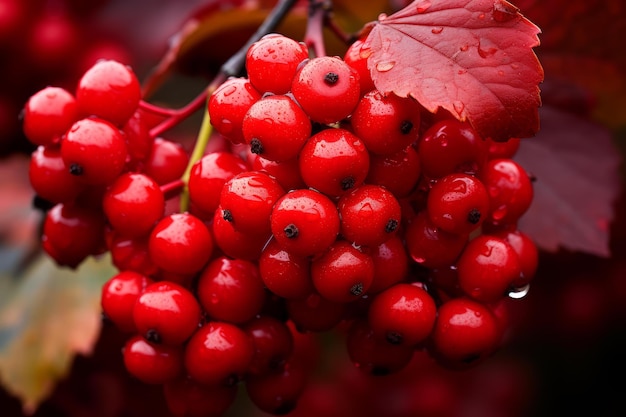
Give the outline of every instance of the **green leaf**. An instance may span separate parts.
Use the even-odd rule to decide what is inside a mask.
[[[58,267],[49,257],[42,255],[20,277],[0,276],[3,289],[13,280],[0,305],[0,381],[6,390],[21,400],[25,412],[32,413],[52,391],[57,381],[69,372],[75,354],[89,355],[99,335],[101,324],[100,294],[102,285],[116,272],[108,256],[97,259],[89,258],[76,270]]]

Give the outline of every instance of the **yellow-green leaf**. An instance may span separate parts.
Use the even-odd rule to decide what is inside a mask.
[[[97,259],[89,258],[76,270],[60,268],[47,256],[41,255],[20,277],[0,276],[1,281],[14,280],[0,308],[0,381],[6,390],[21,400],[26,413],[32,413],[49,396],[58,380],[67,374],[76,354],[89,355],[99,335],[101,323],[100,293],[103,284],[115,271],[108,256]]]

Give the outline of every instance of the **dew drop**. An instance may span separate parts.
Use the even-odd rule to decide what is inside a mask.
[[[502,219],[506,216],[507,212],[507,210],[506,206],[501,206],[492,212],[491,217],[496,221],[498,221]]]
[[[478,19],[479,19],[481,20],[485,18],[485,15],[486,14],[482,13],[478,15]]]
[[[395,64],[396,64],[395,61],[381,61],[376,64],[376,69],[380,72],[387,72],[394,68]]]
[[[431,1],[429,0],[423,0],[423,1],[419,3],[416,7],[417,13],[423,13],[429,9],[431,5]]]
[[[504,76],[505,74],[503,70],[498,70],[497,74],[500,76]]]
[[[412,258],[416,263],[421,264],[425,263],[426,261],[427,260],[423,257],[419,256],[413,256]]]
[[[458,49],[463,52],[464,52],[468,51],[469,47],[469,45],[465,44],[463,45]]]
[[[457,100],[453,102],[453,107],[455,111],[458,115],[462,115],[463,112],[465,108],[465,106],[462,102]]]
[[[463,75],[467,73],[468,71],[465,69],[459,69],[458,71],[458,75]]]
[[[526,296],[529,292],[530,288],[530,284],[526,284],[525,286],[513,288],[508,292],[508,296],[511,298],[516,299],[520,299]]]
[[[489,257],[492,255],[493,247],[491,246],[485,246],[482,251],[481,254],[482,256]]]
[[[237,87],[233,85],[229,85],[231,86],[227,86],[223,91],[223,95],[227,97],[233,94],[237,91]]]
[[[442,27],[438,26],[440,27],[435,27],[431,29],[431,32],[434,34],[438,34],[442,33],[443,29],[443,27]]]

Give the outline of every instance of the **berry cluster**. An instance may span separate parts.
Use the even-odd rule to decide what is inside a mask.
[[[430,115],[415,100],[377,91],[371,78],[361,40],[351,45],[344,57],[310,56],[305,44],[275,33],[254,42],[246,54],[247,77],[229,78],[209,97],[207,111],[217,139],[225,142],[226,148],[205,153],[198,161],[189,161],[189,210],[167,212],[168,183],[180,179],[189,157],[175,143],[152,137],[140,107],[141,95],[138,81],[130,69],[113,61],[101,61],[84,74],[74,93],[50,86],[31,97],[24,111],[24,132],[39,148],[32,154],[31,182],[41,201],[49,206],[43,229],[43,247],[59,264],[75,267],[86,257],[109,251],[118,273],[101,290],[104,315],[129,337],[122,357],[129,373],[148,384],[163,384],[165,397],[173,414],[180,416],[219,415],[231,406],[242,380],[251,401],[262,411],[279,414],[292,410],[302,392],[312,367],[295,350],[297,334],[339,330],[352,363],[373,376],[396,372],[407,366],[418,349],[445,367],[464,368],[478,363],[497,350],[507,326],[503,301],[528,287],[537,266],[537,250],[531,239],[515,226],[532,201],[532,178],[512,159],[520,140],[498,142],[479,137],[469,124],[440,113]]]

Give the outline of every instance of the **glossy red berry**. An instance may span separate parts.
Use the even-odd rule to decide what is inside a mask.
[[[101,293],[101,305],[104,316],[123,332],[130,333],[136,331],[133,315],[134,306],[136,301],[143,292],[147,286],[153,283],[152,279],[142,274],[131,271],[122,271],[112,277],[103,285]]]
[[[243,326],[243,330],[251,336],[254,346],[254,356],[249,368],[249,372],[254,375],[260,375],[283,368],[292,354],[294,344],[292,334],[288,326],[283,322],[277,319],[267,315],[260,315]]]
[[[278,182],[267,174],[262,172],[248,171],[237,175],[225,183],[220,196],[220,204],[224,219],[232,223],[234,228],[240,232],[255,235],[269,235],[271,231],[270,217],[274,204],[285,192]]]
[[[148,342],[142,336],[136,335],[128,340],[123,349],[123,358],[125,367],[129,374],[143,382],[149,384],[162,384],[180,377],[184,373],[183,358],[183,350],[181,346],[172,346],[160,345]]]
[[[409,146],[404,149],[395,153],[384,155],[370,155],[370,164],[365,183],[383,186],[393,193],[398,198],[407,197],[416,187],[421,174],[420,158],[417,152],[413,146]]]
[[[77,178],[69,173],[62,159],[59,148],[53,147],[49,147],[39,146],[31,155],[29,169],[29,180],[32,187],[36,194],[41,198],[52,203],[59,203],[70,202],[76,199],[84,186]]]
[[[137,109],[127,122],[123,125],[122,130],[124,133],[126,141],[130,165],[135,166],[146,160],[152,151],[152,149],[154,142],[154,138],[150,136],[148,121],[148,118],[142,109]]]
[[[335,204],[326,196],[314,190],[306,189],[299,189],[288,192],[277,201],[271,213],[271,228],[274,238],[287,252],[302,256],[308,256],[320,253],[327,249],[335,241],[339,231],[340,223],[339,215]]]
[[[241,380],[252,362],[254,355],[254,345],[250,336],[239,327],[233,324],[212,321],[203,326],[195,332],[187,344],[185,350],[185,367],[189,376],[199,383],[217,386],[226,384],[231,385]]]
[[[140,173],[126,173],[117,178],[104,194],[103,203],[103,210],[109,222],[118,234],[133,237],[149,234],[154,226],[163,216],[165,208],[165,201],[163,193],[158,185],[152,178]]]
[[[127,122],[137,109],[141,96],[141,89],[140,84],[135,74],[130,67],[113,60],[100,60],[85,72],[79,81],[76,90],[76,96],[79,112],[83,117],[97,116],[121,127]]]
[[[219,205],[213,216],[213,220],[210,227],[216,248],[226,255],[234,259],[241,259],[250,261],[254,261],[258,259],[266,244],[271,237],[271,234],[255,235],[244,233],[235,229],[233,222],[226,220],[223,215],[223,211]]]
[[[419,285],[406,283],[399,283],[392,286],[375,296],[368,311],[368,322],[376,337],[383,339],[392,344],[414,346],[425,341],[429,336],[433,328],[437,313],[437,307],[431,295]]]
[[[339,198],[337,206],[341,220],[340,231],[343,238],[359,246],[378,246],[395,235],[400,225],[401,217],[401,206],[393,194],[385,188],[381,186],[364,184],[350,191]]]
[[[290,91],[292,80],[300,63],[308,58],[308,49],[306,45],[280,34],[272,33],[265,36],[251,45],[247,51],[245,64],[250,82],[257,90],[263,93],[284,94]]]
[[[78,205],[59,203],[47,212],[43,226],[42,242],[43,248],[58,264],[75,268],[87,257],[98,253],[104,248],[104,233],[105,219],[101,213]]]
[[[356,248],[349,242],[342,240],[338,240],[323,254],[312,261],[311,266],[311,278],[316,289],[322,297],[335,302],[348,302],[356,300],[366,294],[373,281],[374,275],[374,268],[373,261],[370,256]]]
[[[497,225],[515,224],[528,209],[533,199],[533,186],[530,177],[522,166],[518,163],[510,159],[494,159],[487,162],[480,173],[480,178],[484,183],[489,195],[490,205],[489,221]]]
[[[509,158],[513,158],[516,154],[519,148],[521,142],[520,138],[511,138],[505,141],[495,141],[490,138],[484,140],[486,140],[488,152],[488,159]]]
[[[252,105],[244,117],[242,128],[245,141],[250,147],[251,152],[269,160],[278,162],[296,158],[300,150],[311,134],[311,122],[307,115],[293,99],[285,95],[273,95],[262,98]]]
[[[78,114],[76,100],[73,94],[62,88],[58,87],[47,87],[32,95],[28,100],[24,108],[22,129],[27,139],[32,143],[36,145],[49,146],[60,142],[61,138],[78,118]]]
[[[298,299],[306,297],[314,291],[310,276],[310,261],[308,257],[296,255],[286,250],[279,244],[277,240],[272,239],[263,250],[258,260],[258,265],[261,278],[268,290],[280,297],[287,299]]]
[[[135,238],[130,238],[118,235],[114,233],[108,244],[109,251],[111,255],[111,262],[118,270],[122,271],[127,270],[137,272],[148,276],[152,276],[158,273],[159,269],[155,264],[150,257],[148,248],[149,236],[142,236]]]
[[[399,371],[407,366],[413,357],[414,347],[400,344],[392,344],[383,339],[377,338],[368,323],[366,319],[357,319],[349,326],[346,336],[346,344],[347,352],[352,363],[362,371],[368,374],[377,376],[388,375]]]
[[[261,279],[257,265],[251,262],[240,259],[232,259],[222,256],[211,261],[201,273],[197,282],[196,292],[201,305],[206,313],[215,320],[239,324],[247,322],[260,313],[264,303],[266,295],[263,283]]]
[[[311,59],[300,67],[293,80],[291,90],[296,100],[313,121],[324,124],[331,124],[345,119],[352,113],[360,98],[360,84],[358,72],[351,67],[338,57],[326,56],[320,56]]]
[[[149,176],[153,179],[160,185],[164,185],[176,180],[180,179],[185,171],[189,161],[189,156],[181,144],[176,142],[171,141],[160,138],[156,138],[154,142],[150,153],[144,162],[143,167],[143,173]]]
[[[149,285],[138,298],[133,309],[133,317],[137,331],[149,341],[153,343],[171,345],[182,345],[198,328],[201,318],[201,309],[194,295],[186,288],[178,284],[166,280]]]
[[[438,310],[438,316],[432,331],[430,351],[434,357],[444,364],[454,367],[465,367],[476,364],[492,354],[499,340],[499,334],[497,322],[490,310],[484,304],[462,297],[452,299],[442,304]]]
[[[343,319],[347,312],[346,303],[331,301],[316,293],[314,293],[304,298],[287,300],[286,306],[291,322],[293,322],[296,328],[301,331],[320,332],[328,331],[336,327]]]
[[[454,234],[443,231],[432,223],[426,211],[421,211],[413,218],[407,227],[405,235],[407,250],[411,258],[417,263],[427,268],[434,268],[445,267],[453,264],[459,256],[468,241],[468,235],[460,234]]]
[[[193,165],[188,182],[190,200],[194,207],[209,215],[213,214],[219,204],[220,195],[223,187],[226,182],[236,175],[247,170],[247,164],[240,158],[229,152],[219,151],[205,155],[197,162]]]
[[[301,177],[298,158],[294,158],[286,161],[279,162],[271,161],[257,155],[254,155],[252,162],[252,168],[253,170],[265,172],[276,179],[283,188],[284,190],[288,191],[307,187]]]
[[[119,129],[106,120],[94,118],[87,118],[75,122],[69,130],[61,143],[61,155],[68,171],[82,182],[89,185],[103,185],[110,184],[122,173],[128,156],[125,139]]]
[[[372,258],[374,265],[374,276],[372,284],[367,292],[370,294],[375,294],[393,285],[406,279],[409,271],[409,259],[403,239],[396,235],[387,240],[378,246],[369,248],[366,251]]]
[[[181,274],[192,274],[201,270],[211,257],[214,246],[213,239],[207,227],[200,219],[188,213],[175,213],[161,219],[154,227],[149,237],[149,251],[151,259],[157,266],[169,272]]]
[[[517,254],[521,270],[521,274],[519,278],[513,280],[512,287],[519,288],[529,284],[533,279],[536,273],[538,267],[539,257],[538,249],[535,243],[529,235],[515,228],[513,229],[506,229],[498,232],[494,232],[493,235],[505,239],[513,248]]]
[[[350,122],[355,134],[362,140],[369,151],[374,154],[387,155],[401,151],[418,140],[421,117],[421,107],[418,102],[411,98],[403,98],[391,93],[385,95],[377,90],[372,90],[361,99],[351,115]]]
[[[208,113],[210,117],[211,124],[215,129],[219,133],[233,143],[244,143],[244,139],[242,131],[242,125],[244,117],[247,112],[252,105],[261,98],[261,93],[254,88],[248,78],[229,78],[217,88],[209,98],[208,105]]]
[[[487,235],[480,235],[470,241],[456,263],[460,288],[470,297],[482,302],[494,302],[506,295],[507,290],[511,287],[513,282],[519,279],[521,275],[521,269],[518,255],[513,247],[503,238]]]
[[[455,119],[444,119],[434,124],[425,131],[419,141],[418,150],[421,162],[422,172],[428,178],[437,179],[449,174],[458,172],[470,174],[476,174],[487,160],[487,144],[467,122],[461,122]]]
[[[330,128],[313,135],[306,143],[301,151],[299,160],[301,177],[308,186],[332,197],[339,196],[360,185],[364,182],[368,172],[370,163],[369,153],[361,140],[353,134],[347,130],[338,128]]]
[[[362,96],[375,89],[375,86],[368,68],[367,59],[371,54],[371,50],[363,48],[365,37],[357,40],[350,45],[345,53],[343,58],[345,62],[359,73],[360,90],[361,96]]]
[[[479,228],[489,213],[489,197],[486,189],[480,180],[473,176],[460,173],[454,173],[438,179],[428,193],[427,202],[427,209],[429,217],[434,225],[447,232],[455,234],[468,234]]]

